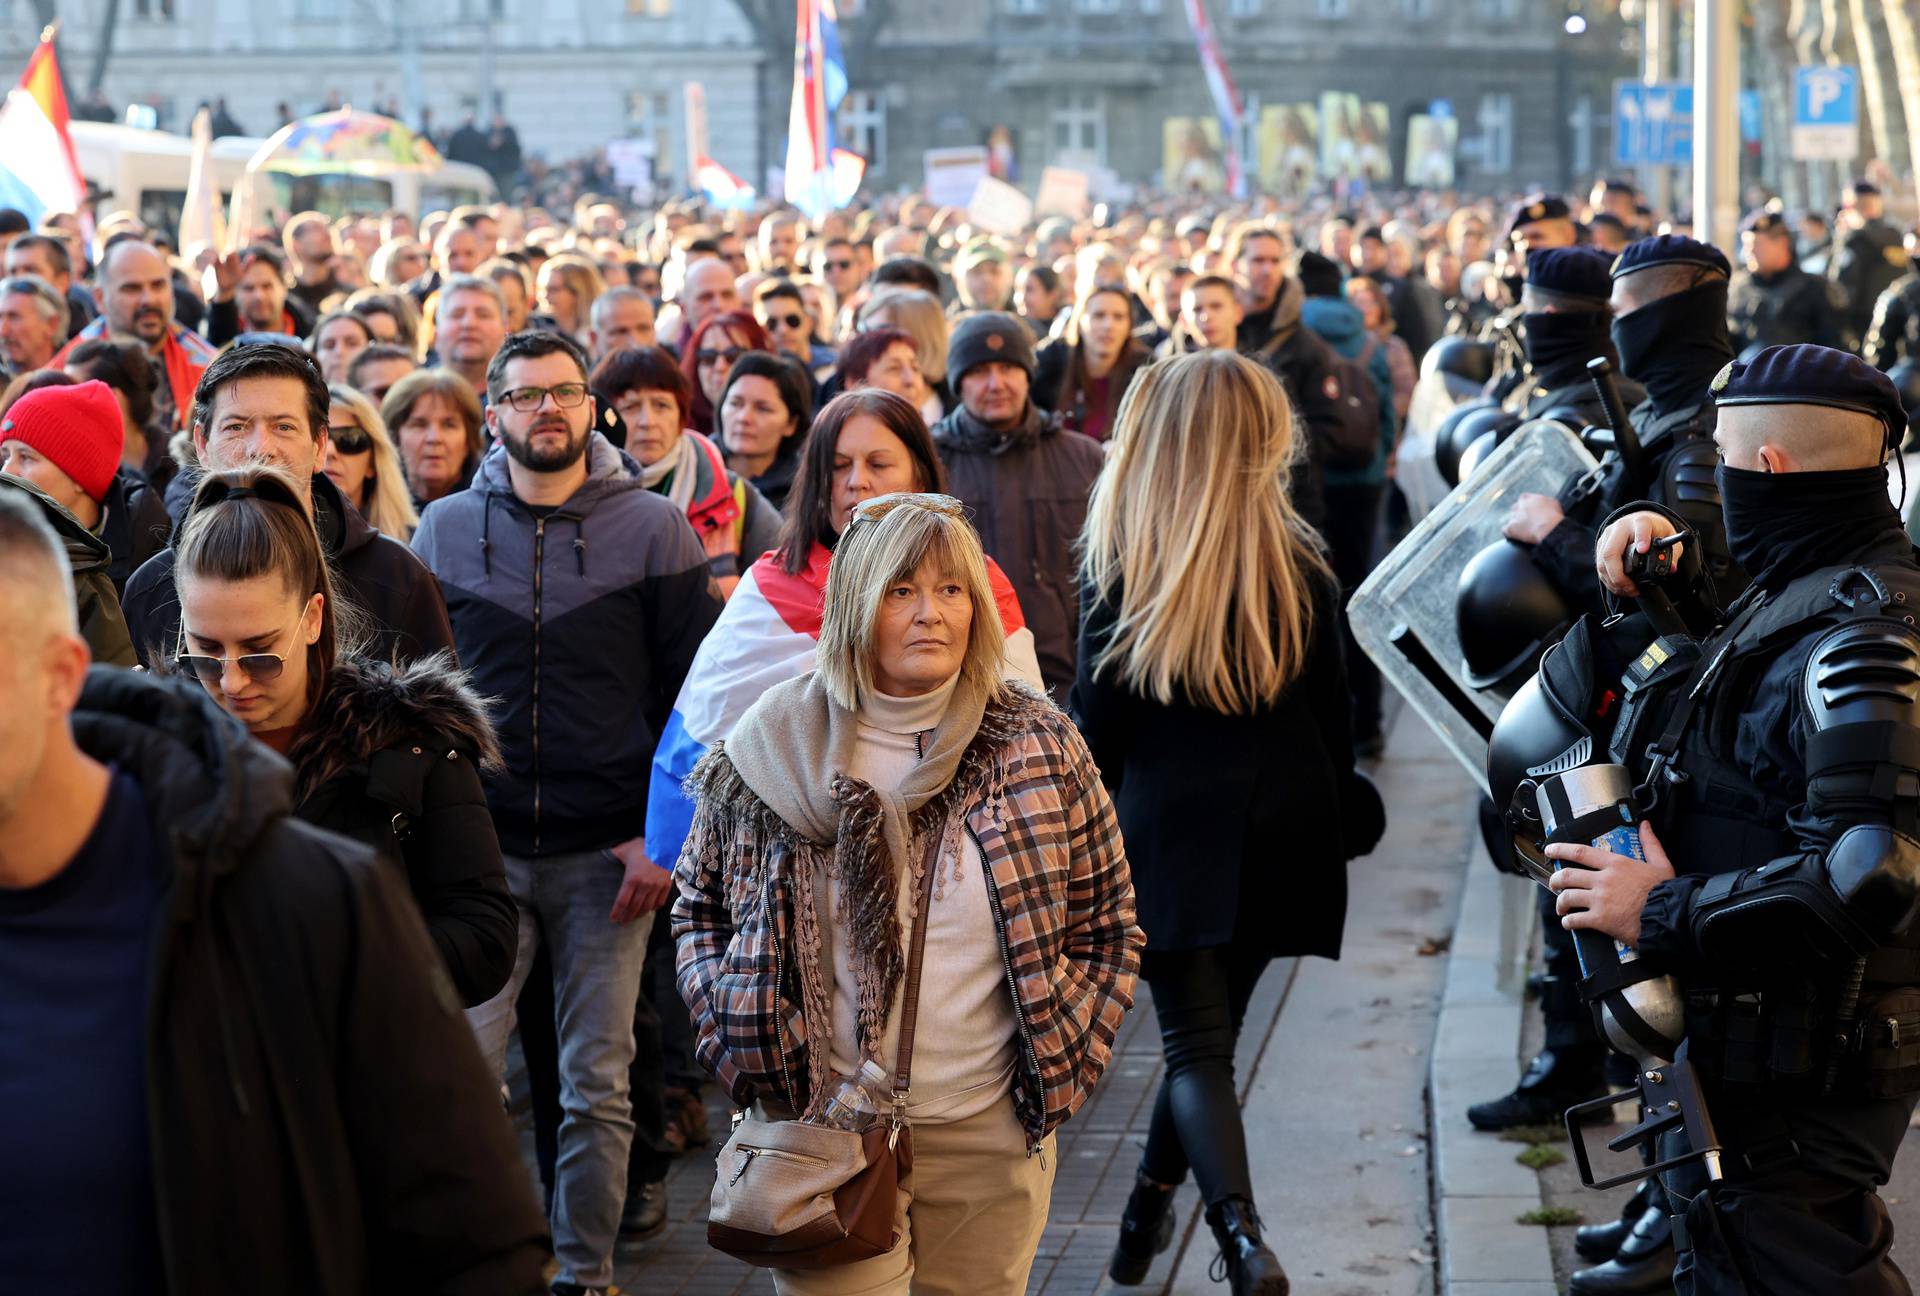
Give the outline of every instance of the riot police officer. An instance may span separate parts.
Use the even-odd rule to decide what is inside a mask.
[[[1496,355],[1494,371],[1485,393],[1500,402],[1522,381],[1526,357],[1522,336],[1524,307],[1520,297],[1525,277],[1526,257],[1536,250],[1574,246],[1580,237],[1565,198],[1551,194],[1534,194],[1516,205],[1498,261],[1509,304],[1484,327],[1479,340],[1493,344]]]
[[[1730,364],[1714,382],[1725,537],[1753,584],[1701,643],[1669,634],[1632,659],[1609,730],[1594,735],[1639,781],[1645,861],[1577,844],[1547,847],[1565,865],[1552,881],[1565,927],[1595,929],[1633,946],[1644,965],[1675,975],[1684,991],[1687,1051],[1722,1149],[1718,1183],[1703,1162],[1665,1172],[1659,1180],[1680,1256],[1673,1280],[1681,1293],[1905,1293],[1910,1290],[1889,1256],[1891,1224],[1875,1189],[1887,1181],[1920,1085],[1920,667],[1920,562],[1889,499],[1885,460],[1906,422],[1890,381],[1862,361],[1837,350],[1793,345]],[[1609,520],[1596,547],[1596,567],[1610,592],[1639,597],[1626,557],[1686,528],[1673,509],[1638,504]],[[1662,1158],[1686,1151],[1684,1134],[1662,1135]]]
[[[1886,373],[1902,360],[1920,363],[1920,266],[1916,266],[1913,257],[1920,248],[1920,225],[1915,225],[1905,236],[1904,244],[1908,257],[1908,272],[1885,289],[1875,306],[1872,320],[1861,352],[1868,362]]]
[[[1604,424],[1606,418],[1587,372],[1588,361],[1604,355],[1618,368],[1619,359],[1610,336],[1610,267],[1613,259],[1592,246],[1577,246],[1542,250],[1529,255],[1521,297],[1525,360],[1523,380],[1508,397],[1504,407],[1523,420],[1554,416],[1575,428]],[[1644,388],[1627,378],[1618,384],[1623,402],[1631,409],[1645,398]]]
[[[1835,235],[1834,252],[1826,270],[1847,297],[1849,326],[1855,337],[1866,337],[1871,327],[1873,314],[1880,295],[1908,269],[1908,257],[1898,230],[1884,219],[1884,200],[1877,186],[1859,179],[1848,186]]]
[[[1741,228],[1743,271],[1734,277],[1729,294],[1729,319],[1734,347],[1743,355],[1766,346],[1808,343],[1827,347],[1851,349],[1857,335],[1848,336],[1845,296],[1835,283],[1802,271],[1797,262],[1793,231],[1779,208],[1772,204],[1750,215]]]

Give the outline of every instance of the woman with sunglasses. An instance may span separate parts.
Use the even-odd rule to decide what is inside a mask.
[[[510,974],[517,946],[517,922],[479,772],[499,759],[485,707],[444,652],[398,668],[357,652],[352,614],[340,602],[300,490],[276,467],[258,466],[204,474],[174,546],[181,619],[176,668],[199,682],[214,701],[294,766],[297,817],[370,845],[406,872],[430,934],[463,1004],[475,1006],[496,994]]]
[[[716,435],[720,397],[727,384],[733,366],[741,357],[754,352],[772,352],[773,346],[765,331],[752,315],[743,311],[728,311],[702,322],[681,354],[681,366],[693,393],[688,426],[704,435]]]
[[[404,544],[408,543],[419,520],[398,457],[379,411],[366,395],[341,381],[328,386],[331,401],[327,443],[319,467],[372,527]]]
[[[673,920],[679,988],[696,1027],[697,1053],[739,1104],[770,1120],[820,1114],[837,1081],[876,1061],[890,1076],[910,1067],[908,1088],[886,1119],[907,1131],[913,1166],[894,1202],[897,1244],[883,1255],[835,1268],[772,1270],[779,1294],[934,1291],[1006,1296],[1025,1293],[1058,1165],[1054,1131],[1078,1110],[1105,1069],[1133,992],[1141,943],[1126,858],[1112,805],[1078,731],[1038,690],[1005,681],[1002,623],[983,552],[958,500],[943,495],[898,493],[854,505],[827,575],[816,670],[768,688],[688,782],[699,808],[675,873]],[[924,976],[906,974],[908,949],[924,944]]]

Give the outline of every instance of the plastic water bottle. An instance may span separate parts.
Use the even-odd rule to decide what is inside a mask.
[[[836,1085],[814,1123],[859,1133],[871,1128],[880,1120],[880,1112],[886,1104],[888,1073],[876,1060],[870,1058],[864,1061],[856,1075],[838,1075]]]

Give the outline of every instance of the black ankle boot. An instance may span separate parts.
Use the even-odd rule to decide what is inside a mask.
[[[1287,1296],[1290,1286],[1287,1276],[1273,1252],[1262,1240],[1262,1226],[1252,1201],[1234,1196],[1208,1208],[1206,1218],[1219,1244],[1220,1252],[1208,1275],[1214,1282],[1229,1281],[1232,1296]]]
[[[1132,1286],[1143,1282],[1155,1258],[1170,1246],[1174,1232],[1173,1203],[1176,1186],[1159,1184],[1142,1173],[1138,1175],[1122,1217],[1119,1238],[1110,1261],[1109,1276],[1117,1285]]]
[[[1632,1233],[1638,1220],[1655,1203],[1653,1179],[1644,1180],[1625,1205],[1617,1219],[1606,1223],[1583,1226],[1577,1229],[1573,1245],[1577,1255],[1594,1263],[1602,1263],[1613,1258]]]

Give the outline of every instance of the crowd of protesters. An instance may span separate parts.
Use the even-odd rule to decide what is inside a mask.
[[[49,1167],[0,1191],[0,1206],[37,1229],[0,1240],[0,1287],[31,1287],[84,1247],[106,1290],[240,1291],[266,1271],[287,1291],[348,1292],[383,1283],[472,1292],[605,1292],[620,1253],[664,1226],[669,1159],[711,1143],[703,1085],[756,1112],[817,1113],[836,1075],[894,1056],[904,934],[923,921],[935,978],[908,1117],[926,1131],[896,1250],[861,1272],[872,1288],[1021,1292],[1046,1216],[1054,1133],[1098,1082],[1139,975],[1154,991],[1168,1062],[1111,1274],[1136,1283],[1170,1239],[1172,1190],[1193,1170],[1234,1293],[1285,1291],[1281,1262],[1256,1209],[1233,1077],[1234,1042],[1255,983],[1274,956],[1339,956],[1347,862],[1374,848],[1384,812],[1358,764],[1384,749],[1380,680],[1344,632],[1342,608],[1406,513],[1395,475],[1422,358],[1445,337],[1499,330],[1534,247],[1656,233],[1628,185],[1601,182],[1586,203],[1506,204],[1422,192],[1348,206],[1165,198],[999,236],[914,196],[820,218],[673,203],[643,214],[589,194],[574,205],[288,218],[233,252],[179,247],[126,212],[33,228],[1,211],[0,682],[23,703],[0,714],[0,974],[29,988],[0,1009],[0,1087],[40,1119],[0,1137],[8,1161]],[[1834,271],[1802,314],[1755,309],[1756,341],[1799,326],[1854,338],[1889,368],[1915,353],[1920,291],[1844,250],[1883,231],[1876,193],[1854,190]],[[514,1155],[499,1088],[517,1028],[547,1209]],[[1760,214],[1744,236],[1755,293],[1800,270],[1785,221]],[[847,1274],[776,1270],[781,1291],[837,1290]],[[77,1075],[16,1079],[53,1053],[89,1059]]]

